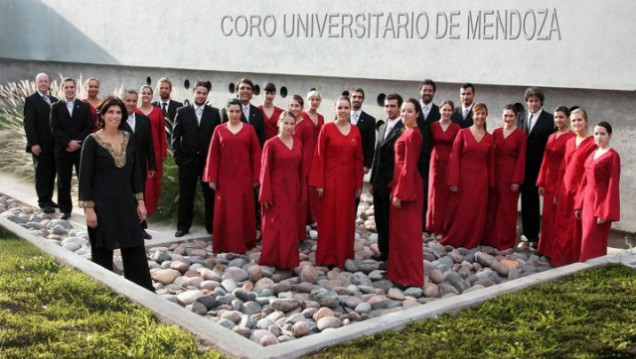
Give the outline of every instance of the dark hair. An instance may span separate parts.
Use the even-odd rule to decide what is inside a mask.
[[[352,92],[358,92],[362,94],[363,98],[365,97],[365,93],[363,89],[359,87],[353,87],[350,91],[350,95],[354,93]]]
[[[268,82],[263,85],[263,91],[268,92],[276,92],[276,88],[275,84],[271,82]]]
[[[418,115],[422,112],[420,103],[419,102],[419,101],[413,98],[408,98],[405,103],[410,103],[414,105],[415,109],[418,114]]]
[[[164,78],[160,78],[157,82],[157,86],[161,83],[165,83],[169,84],[170,89],[172,90],[172,84],[170,80],[166,77],[162,77]]]
[[[341,101],[347,101],[351,107],[351,102],[349,96],[341,95],[343,96],[341,96],[336,100],[336,104]]]
[[[454,105],[453,101],[449,100],[446,100],[442,102],[439,106],[440,110],[441,108],[441,107],[447,104],[450,105],[451,109],[454,109]]]
[[[130,88],[124,90],[124,98],[127,95],[133,95],[137,96],[140,94],[137,91],[137,90]]]
[[[598,123],[597,122],[596,126],[602,127],[606,129],[609,135],[613,134],[612,133],[612,127],[609,123],[605,121],[602,121]]]
[[[304,107],[304,101],[303,97],[297,94],[295,94],[291,96],[290,101],[293,100],[299,103],[303,109]]]
[[[518,111],[516,106],[514,105],[516,104],[508,104],[503,107],[503,111],[508,110],[512,110],[516,117],[518,115]]]
[[[569,117],[571,111],[568,107],[561,105],[556,107],[555,107],[553,111],[554,113],[558,112],[562,112],[565,113],[566,117]]]
[[[461,85],[461,89],[464,89],[471,88],[474,94],[475,91],[475,88],[473,84],[471,83],[465,83]]]
[[[387,95],[386,94],[385,101],[393,100],[397,100],[398,104],[398,107],[402,107],[401,106],[403,102],[403,99],[399,94],[395,93],[391,93]]]
[[[127,117],[128,112],[122,100],[117,97],[113,96],[107,96],[99,103],[96,109],[97,113],[97,120],[99,128],[104,128],[105,123],[102,117],[108,110],[111,106],[119,106],[122,114],[122,118],[118,127],[119,130],[125,130],[125,116]]]
[[[200,81],[196,81],[193,87],[193,91],[198,87],[202,87],[206,88],[208,92],[211,90],[211,82],[209,81],[204,81],[198,80]]]
[[[572,106],[569,109],[569,111],[570,113],[575,110],[580,108],[580,106],[576,105]]]
[[[67,82],[73,82],[74,85],[77,86],[76,81],[75,79],[69,77],[65,77],[64,79],[63,77],[62,83]]]
[[[518,114],[525,112],[525,108],[523,104],[518,102],[517,101],[514,105],[517,111],[517,115]]]
[[[472,113],[474,114],[478,111],[485,109],[485,110],[488,115],[488,109],[486,105],[487,104],[481,103],[476,103],[472,108]]]
[[[421,83],[420,88],[421,90],[424,86],[425,85],[429,85],[433,87],[434,93],[436,90],[436,84],[433,80],[429,79],[426,79]]]
[[[226,108],[228,108],[233,105],[237,105],[242,108],[242,105],[239,99],[237,98],[229,98],[226,104]]]
[[[241,78],[238,82],[236,87],[236,91],[237,93],[241,83],[243,83],[249,85],[252,90],[254,89],[254,85],[252,81],[246,78]]]
[[[537,87],[530,87],[526,89],[525,94],[525,102],[526,100],[527,102],[530,97],[538,97],[541,103],[542,106],[545,98],[543,93],[542,90]]]

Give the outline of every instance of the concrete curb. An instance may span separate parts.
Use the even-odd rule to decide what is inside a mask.
[[[205,318],[195,314],[174,303],[164,300],[129,281],[59,246],[45,241],[21,226],[5,218],[0,218],[0,225],[31,243],[63,264],[73,266],[114,291],[151,310],[161,321],[177,325],[190,332],[206,345],[229,357],[262,359],[269,358],[294,358],[317,351],[321,349],[391,329],[401,329],[410,322],[434,317],[446,313],[454,313],[466,308],[478,305],[500,295],[521,290],[537,284],[555,280],[581,271],[616,263],[622,263],[636,260],[636,254],[627,255],[617,254],[596,258],[585,263],[577,263],[557,268],[454,297],[434,301],[430,303],[336,329],[328,330],[322,333],[267,347],[263,347]]]

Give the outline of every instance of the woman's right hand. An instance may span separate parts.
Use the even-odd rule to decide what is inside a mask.
[[[324,188],[316,188],[317,192],[318,192],[318,196],[321,198],[322,197],[324,192]]]
[[[216,182],[209,182],[209,186],[212,190],[216,191]]]
[[[98,226],[98,221],[97,216],[93,208],[86,208],[85,211],[86,222],[88,227],[94,229]]]

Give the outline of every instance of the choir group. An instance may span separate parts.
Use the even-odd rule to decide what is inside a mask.
[[[460,86],[460,107],[447,100],[437,106],[432,102],[437,86],[431,79],[421,83],[419,100],[389,93],[384,99],[385,119],[377,120],[361,109],[365,96],[363,88],[353,88],[334,103],[335,121],[328,121],[318,112],[322,99],[319,92],[312,89],[305,98],[292,94],[285,110],[275,106],[276,86],[272,83],[263,84],[263,104],[257,107],[250,104],[256,87],[249,79],[241,79],[236,86],[236,95],[220,110],[206,104],[211,84],[200,80],[193,85],[193,103],[184,105],[170,98],[172,85],[166,77],[157,82],[158,101],[153,102],[153,87],[125,91],[123,99],[112,96],[99,99],[99,80],[92,78],[85,82],[88,98],[77,102],[74,79],[62,80],[64,99],[50,97],[48,75],[41,73],[36,78],[38,90],[25,100],[25,129],[36,172],[36,189],[42,211],[54,213],[52,174],[57,166],[59,207],[64,218],[71,216],[70,183],[73,165],[79,177],[79,205],[85,209],[94,261],[112,270],[112,250],[122,248],[125,276],[152,291],[143,245],[147,215],[155,213],[161,192],[162,169],[169,143],[179,171],[179,194],[176,238],[188,234],[192,221],[196,182],[203,187],[207,231],[213,235],[213,252],[244,253],[256,246],[257,229],[263,234],[260,264],[290,269],[299,265],[299,242],[307,238],[307,225],[318,226],[316,266],[343,266],[345,260],[354,258],[355,220],[365,174],[370,173],[379,252],[373,259],[386,262],[387,278],[399,286],[424,286],[422,232],[438,235],[443,245],[470,248],[485,244],[502,250],[517,245],[517,205],[521,196],[524,247],[533,247],[557,266],[605,255],[611,222],[619,220],[620,157],[610,145],[612,127],[605,121],[591,127],[586,111],[581,108],[556,107],[553,115],[543,109],[544,96],[540,88],[528,88],[525,94],[526,110],[520,105],[506,105],[501,111],[502,125],[490,133],[485,129],[489,111],[485,103],[474,103],[475,87],[468,83]],[[539,208],[539,196],[543,196],[543,209]]]

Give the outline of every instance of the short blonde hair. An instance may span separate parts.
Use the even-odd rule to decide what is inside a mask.
[[[311,98],[316,97],[317,97],[321,100],[322,100],[321,93],[316,90],[313,90],[309,91],[306,98],[308,102],[309,102]]]

